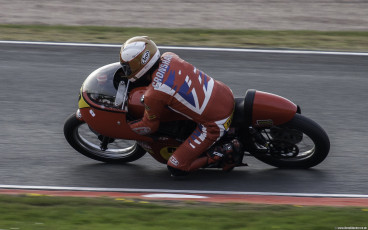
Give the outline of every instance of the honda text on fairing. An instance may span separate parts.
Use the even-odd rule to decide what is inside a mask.
[[[80,90],[79,101],[79,109],[68,117],[64,126],[65,137],[69,144],[78,152],[88,157],[99,161],[111,163],[131,162],[137,160],[148,153],[159,162],[165,164],[178,147],[195,129],[196,123],[184,116],[174,112],[168,108],[161,120],[158,131],[150,135],[141,135],[130,128],[129,122],[142,118],[145,108],[143,102],[146,88],[122,79],[123,72],[119,62],[101,67],[90,74],[84,82]],[[235,98],[235,109],[229,131],[214,145],[220,145],[230,140],[237,139],[243,145],[241,163],[244,155],[252,156],[265,163],[280,168],[308,168],[313,167],[321,163],[329,153],[330,143],[327,134],[317,123],[302,115],[300,107],[289,100],[277,95],[252,89],[245,91],[245,97]],[[212,165],[208,165],[203,168],[219,167]],[[242,166],[247,164],[242,163],[236,166]]]

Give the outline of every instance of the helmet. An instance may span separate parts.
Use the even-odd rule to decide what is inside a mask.
[[[123,71],[128,79],[133,82],[142,77],[157,61],[160,57],[160,53],[158,48],[155,43],[146,36],[138,36],[132,38],[128,40],[122,45],[120,53],[120,61]]]

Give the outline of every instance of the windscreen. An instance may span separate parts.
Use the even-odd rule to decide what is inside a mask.
[[[86,100],[91,106],[96,107],[103,109],[122,110],[122,105],[124,101],[126,93],[127,88],[124,82],[119,80],[116,75],[117,71],[121,68],[120,63],[114,63],[109,65],[102,67],[96,70],[89,75],[83,84],[83,96]]]

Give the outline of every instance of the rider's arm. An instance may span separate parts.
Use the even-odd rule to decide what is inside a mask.
[[[150,95],[145,95],[144,101],[145,107],[144,115],[142,119],[140,120],[131,122],[130,125],[131,129],[138,134],[143,135],[145,135],[153,133],[159,128],[160,120],[160,116],[165,107],[165,103],[161,100],[157,98],[149,96]]]

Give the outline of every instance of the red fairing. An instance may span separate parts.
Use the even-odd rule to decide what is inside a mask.
[[[131,130],[130,126],[126,123],[126,114],[124,113],[111,112],[107,113],[104,111],[90,107],[88,108],[84,108],[80,109],[80,111],[84,120],[91,128],[97,132],[109,137],[115,138],[145,141],[146,142],[153,142],[152,138],[145,136],[139,135]]]
[[[140,87],[132,90],[129,95],[128,104],[128,110],[130,115],[137,119],[139,119],[143,117],[145,108],[141,101],[142,97],[144,94],[146,90],[146,87]]]
[[[181,144],[182,143],[172,138],[160,137],[153,143],[137,142],[142,147],[154,158],[159,162],[165,164],[166,164],[168,160],[171,156]]]
[[[260,127],[276,125],[280,125],[285,123],[291,120],[294,116],[297,110],[297,105],[287,99],[277,95],[260,91],[256,91],[255,97],[254,98],[253,105],[252,122],[253,126]]]

